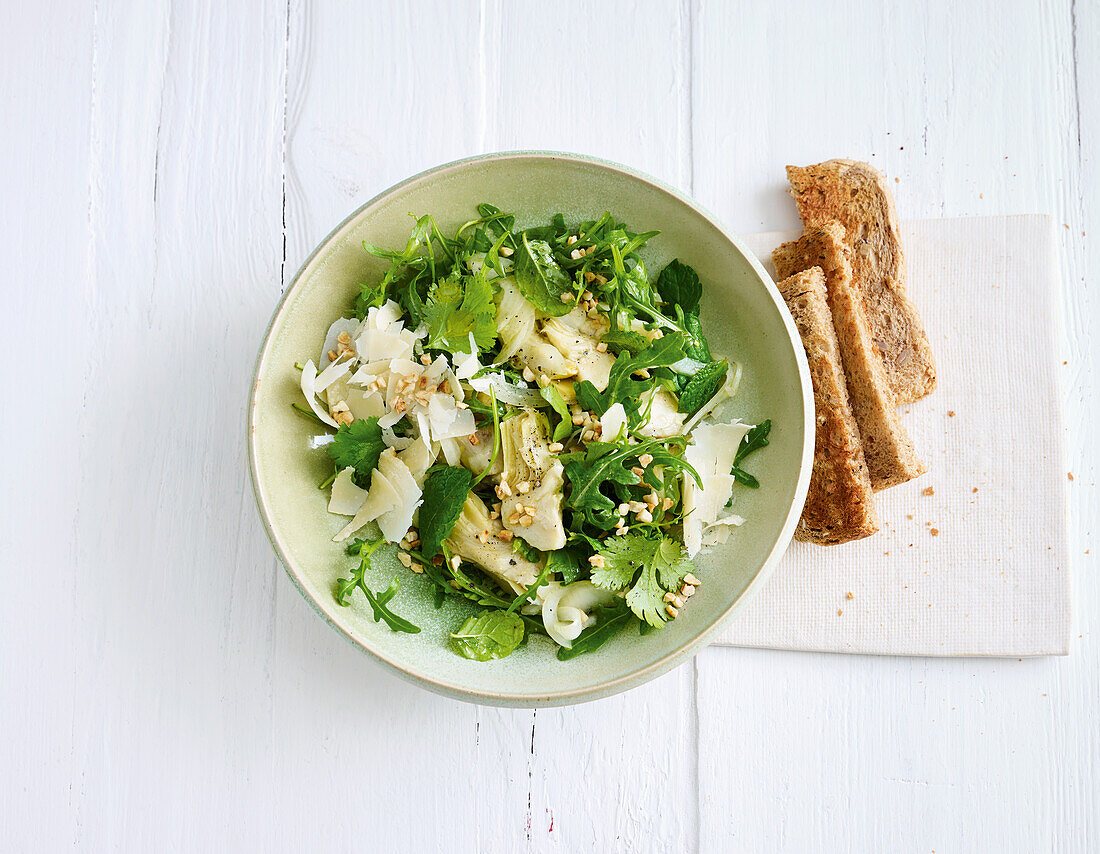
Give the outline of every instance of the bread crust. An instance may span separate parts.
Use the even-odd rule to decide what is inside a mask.
[[[837,159],[806,167],[787,166],[787,177],[805,227],[821,226],[828,220],[837,220],[846,229],[846,241],[852,252],[853,282],[863,301],[872,336],[884,366],[890,385],[899,404],[916,401],[930,393],[936,385],[936,369],[930,345],[918,312],[906,293],[906,272],[893,197],[883,175],[869,164],[852,160]]]
[[[815,267],[798,273],[779,283],[779,289],[792,315],[807,354],[814,394],[816,418],[814,463],[806,503],[795,533],[795,539],[824,545],[838,544],[867,537],[879,529],[872,488],[862,448],[857,424],[850,408],[841,356],[826,297],[825,278],[821,268]]]
[[[844,226],[833,219],[819,226],[807,228],[798,240],[783,244],[773,251],[773,261],[779,277],[784,279],[800,271],[818,267],[824,271],[826,293],[842,361],[851,408],[858,426],[861,443],[872,486],[877,491],[906,482],[926,471],[896,411],[896,401],[885,367],[876,350],[863,303],[852,282],[852,252],[846,244]]]

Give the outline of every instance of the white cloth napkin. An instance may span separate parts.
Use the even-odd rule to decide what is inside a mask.
[[[1061,373],[1064,364],[1060,286],[1053,221],[1044,215],[911,222],[901,226],[909,273],[909,294],[921,312],[937,362],[938,388],[931,396],[903,408],[903,421],[929,471],[920,478],[876,495],[881,531],[862,541],[827,548],[794,542],[763,589],[735,616],[716,642],[731,645],[870,654],[1020,656],[1067,654],[1071,629],[1071,598],[1067,547]],[[746,238],[771,273],[770,250],[798,234],[769,233]]]

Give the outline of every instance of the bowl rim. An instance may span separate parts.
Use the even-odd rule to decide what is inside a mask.
[[[368,653],[394,674],[414,684],[450,698],[485,705],[530,708],[578,704],[614,695],[648,682],[694,656],[748,603],[770,576],[790,542],[808,492],[815,441],[815,409],[808,363],[799,333],[773,279],[753,253],[713,213],[670,184],[631,167],[591,155],[539,149],[492,152],[460,158],[418,172],[386,188],[349,214],[319,242],[298,268],[273,310],[253,369],[247,414],[248,461],[252,488],[263,527],[287,575],[310,607],[351,644]],[[482,690],[434,677],[374,647],[368,639],[356,637],[310,593],[271,519],[259,473],[258,451],[255,438],[260,379],[274,343],[272,332],[284,316],[308,269],[327,246],[365,212],[405,186],[431,176],[440,176],[476,162],[513,159],[560,160],[598,166],[639,181],[687,206],[711,224],[749,263],[777,307],[795,356],[803,405],[804,434],[801,463],[792,501],[778,536],[755,576],[740,595],[715,620],[675,650],[644,666],[611,680],[584,688],[560,690],[546,693]]]

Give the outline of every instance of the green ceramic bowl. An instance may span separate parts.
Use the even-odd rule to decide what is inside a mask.
[[[342,634],[402,676],[447,696],[490,704],[527,707],[569,704],[611,695],[650,680],[682,662],[716,634],[764,581],[788,544],[803,505],[812,464],[814,407],[807,365],[797,332],[772,281],[756,259],[698,205],[660,182],[615,164],[561,153],[517,152],[482,156],[444,165],[403,181],[366,204],[336,228],[304,263],[273,317],[258,358],[249,413],[249,451],[255,493],[268,534],[291,579],[314,609]],[[696,268],[705,286],[702,320],[713,351],[742,362],[745,373],[737,396],[738,414],[747,422],[772,419],[771,444],[751,459],[762,484],[758,490],[738,489],[736,508],[748,521],[723,545],[696,560],[701,588],[677,620],[644,636],[630,629],[594,653],[559,662],[552,641],[536,636],[505,660],[475,663],[452,653],[447,636],[466,619],[468,607],[452,599],[434,609],[428,582],[391,559],[375,562],[371,586],[382,590],[396,576],[402,585],[391,607],[423,628],[418,635],[396,633],[373,620],[362,595],[349,607],[337,606],[332,593],[335,580],[354,565],[330,539],[345,521],[326,512],[327,493],[316,487],[332,469],[325,452],[310,450],[307,441],[319,428],[290,407],[300,396],[295,362],[315,358],[330,321],[348,312],[360,281],[380,277],[384,264],[361,249],[364,240],[379,246],[403,246],[412,223],[408,213],[433,213],[445,234],[472,217],[481,200],[517,213],[517,225],[543,224],[549,215],[560,210],[572,221],[594,218],[607,209],[639,230],[660,229],[643,254],[651,270],[676,257]]]

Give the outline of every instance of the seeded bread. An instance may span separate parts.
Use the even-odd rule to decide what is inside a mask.
[[[818,227],[807,227],[800,239],[780,245],[773,253],[773,261],[779,277],[783,279],[810,268],[820,268],[824,271],[827,299],[844,369],[851,408],[857,423],[863,451],[872,486],[876,491],[903,483],[923,473],[925,469],[897,413],[895,399],[883,364],[874,347],[864,305],[853,285],[851,251],[844,241],[845,229],[840,223],[831,220]]]
[[[930,393],[935,387],[936,373],[933,355],[918,312],[907,296],[905,288],[906,274],[893,198],[882,174],[868,164],[849,160],[832,160],[809,167],[787,166],[787,176],[803,222],[806,227],[820,226],[830,219],[838,220],[846,230],[846,241],[852,251],[854,285],[864,302],[872,336],[881,358],[891,387],[899,404],[915,401]]]
[[[795,533],[795,539],[824,545],[844,543],[871,535],[879,529],[872,490],[856,422],[851,412],[839,348],[826,298],[824,274],[819,267],[797,273],[779,283],[779,288],[798,328],[808,359],[814,394],[816,415],[815,455],[808,496]]]

